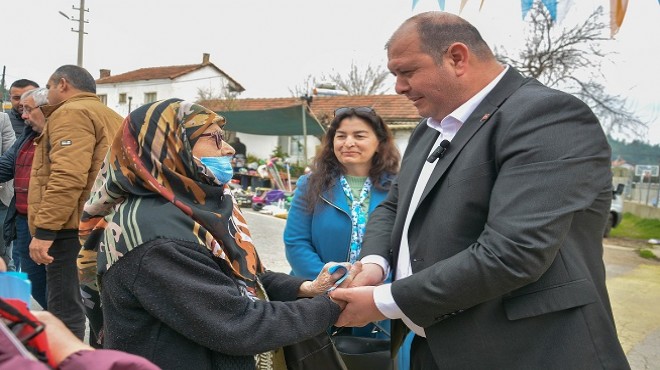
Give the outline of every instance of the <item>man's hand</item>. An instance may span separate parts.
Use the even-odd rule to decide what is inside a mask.
[[[336,301],[343,301],[347,302],[335,325],[339,327],[361,327],[371,322],[386,319],[386,317],[379,311],[374,302],[373,295],[374,286],[364,286],[366,287],[347,288],[349,289],[339,288],[330,293],[331,298]]]
[[[37,264],[43,264],[47,265],[53,262],[54,259],[48,253],[49,249],[53,243],[53,240],[43,240],[33,237],[31,242],[29,246],[29,250],[30,256]]]
[[[372,286],[376,286],[382,284],[384,277],[383,278],[384,273],[382,267],[376,264],[371,263],[362,264],[361,270],[354,277],[350,283],[349,287]]]
[[[347,278],[337,287],[340,288],[347,288],[352,286],[352,282],[356,276],[360,274],[362,271],[363,264],[359,261],[356,261],[350,268]]]

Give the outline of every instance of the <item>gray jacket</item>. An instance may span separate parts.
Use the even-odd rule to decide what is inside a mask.
[[[0,133],[1,137],[0,144],[0,154],[4,154],[12,145],[15,142],[16,138],[9,116],[5,113],[0,113]],[[0,184],[0,200],[5,207],[9,205],[14,193],[13,184],[13,180]]]

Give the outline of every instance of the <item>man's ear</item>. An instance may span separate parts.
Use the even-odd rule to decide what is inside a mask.
[[[57,88],[61,91],[64,92],[68,90],[69,90],[70,86],[68,82],[65,78],[64,79],[63,77],[59,79],[58,86]]]
[[[462,75],[465,71],[468,61],[470,52],[468,47],[462,43],[457,42],[450,45],[447,50],[447,53],[450,59],[450,63],[454,69],[457,76]]]

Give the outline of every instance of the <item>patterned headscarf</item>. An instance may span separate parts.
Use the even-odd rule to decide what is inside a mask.
[[[256,275],[264,270],[253,244],[245,220],[227,187],[219,186],[215,177],[192,153],[192,148],[203,132],[211,125],[224,126],[224,118],[199,105],[177,99],[170,99],[142,106],[128,116],[115,139],[99,173],[90,199],[85,205],[80,229],[81,234],[88,233],[94,228],[106,228],[99,247],[98,269],[100,275],[125,254],[151,240],[160,238],[190,241],[206,246],[220,263],[225,263],[239,281],[245,284],[245,292],[254,299],[258,284]]]

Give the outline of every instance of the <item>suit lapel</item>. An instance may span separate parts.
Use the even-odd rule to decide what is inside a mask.
[[[416,142],[415,140],[414,148],[410,145],[406,151],[404,158],[404,163],[402,163],[401,170],[397,178],[400,189],[410,189],[412,190],[400,193],[400,198],[398,204],[401,208],[400,212],[404,215],[408,212],[414,189],[418,184],[419,176],[429,154],[439,134],[439,132],[427,126],[425,118],[419,125],[424,125],[417,129],[422,130]]]
[[[438,182],[444,175],[454,160],[460,153],[466,145],[479,129],[489,122],[492,117],[511,94],[513,94],[521,85],[527,81],[519,72],[510,66],[509,69],[495,87],[484,99],[477,107],[459,130],[453,139],[443,158],[438,159],[439,162],[436,165],[420,199],[420,205]],[[417,173],[421,172],[421,167]]]

